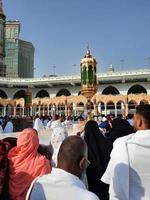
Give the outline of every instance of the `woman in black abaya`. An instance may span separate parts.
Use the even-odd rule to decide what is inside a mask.
[[[87,168],[86,173],[88,182],[89,190],[95,193],[100,199],[101,200],[108,200],[109,198],[108,191],[109,187],[110,186],[104,183],[100,180],[105,171],[110,158],[110,154],[112,149],[112,142],[106,139],[102,134],[99,129],[97,122],[91,120],[87,122],[85,126],[85,133],[84,138],[87,144],[88,148],[88,158],[90,162],[90,164]]]
[[[118,118],[117,118],[113,120],[112,123],[112,127],[110,131],[108,133],[109,137],[108,135],[109,141],[110,139],[113,143],[117,138],[122,137],[128,135],[134,132],[133,128],[129,123],[129,122],[124,119]]]

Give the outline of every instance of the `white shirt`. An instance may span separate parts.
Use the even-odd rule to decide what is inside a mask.
[[[60,147],[64,139],[68,137],[68,135],[66,131],[62,125],[60,121],[61,120],[55,120],[57,121],[53,121],[52,124],[52,131],[50,144],[51,144],[53,150],[52,161],[53,161],[53,165],[56,166],[57,164],[57,157],[59,150]]]
[[[43,131],[45,128],[40,118],[36,118],[34,123],[34,127],[32,127],[38,131],[36,132]]]
[[[64,126],[71,126],[72,125],[72,121],[70,120],[65,120],[63,123]]]
[[[134,120],[133,119],[129,119],[127,120],[131,126],[134,126]]]
[[[47,119],[46,118],[43,122],[44,127],[46,127],[48,122],[50,121]]]
[[[40,177],[34,185],[31,193],[30,196],[29,200],[99,200],[99,198],[94,194],[88,191],[85,187],[85,186],[82,182],[78,177],[67,172],[63,170],[58,168],[54,168],[51,173]]]
[[[12,133],[13,131],[13,123],[10,121],[8,121],[4,129],[4,133]]]
[[[114,147],[111,154],[111,159],[105,172],[101,180],[106,183],[110,184],[110,188],[109,190],[110,196],[110,200],[149,200],[150,198],[150,142],[150,130],[142,130],[137,132],[134,134],[130,135],[117,139],[114,144]]]
[[[1,125],[0,126],[0,133],[3,133],[3,129]]]
[[[49,121],[48,122],[46,126],[46,128],[51,128],[51,125],[52,121],[51,120]]]

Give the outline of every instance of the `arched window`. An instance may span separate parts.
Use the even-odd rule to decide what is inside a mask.
[[[56,95],[56,97],[64,95],[65,96],[70,96],[72,94],[68,91],[70,90],[65,89],[61,89]]]
[[[6,115],[8,116],[12,116],[13,114],[13,106],[10,104],[9,103],[6,107]]]
[[[93,82],[93,72],[92,65],[89,65],[88,74],[88,79],[90,86]]]
[[[58,106],[58,110],[59,116],[65,115],[65,105],[63,104],[59,104]]]
[[[77,114],[78,116],[82,114],[84,111],[84,106],[83,102],[81,102],[77,104]]]
[[[14,99],[25,98],[25,92],[26,94],[25,90],[21,90],[17,92],[14,94]]]
[[[128,95],[131,94],[138,94],[143,93],[147,94],[147,92],[145,88],[142,86],[137,84],[133,86],[128,90]]]
[[[136,102],[132,100],[128,102],[128,109],[130,114],[134,114],[135,113],[136,105],[137,107],[137,102]]]
[[[48,92],[45,90],[40,90],[36,95],[36,99],[37,97],[41,98],[50,97]]]
[[[107,114],[113,114],[114,116],[115,112],[115,104],[114,103],[110,101],[110,102],[107,103]]]
[[[117,88],[116,88],[112,86],[109,86],[103,90],[102,93],[104,95],[110,95],[108,94],[115,95],[120,94]]]
[[[103,102],[99,102],[98,105],[98,110],[99,114],[106,114],[104,113],[105,109],[105,104]]]
[[[8,98],[6,94],[3,90],[0,90],[0,98],[7,99]]]
[[[86,66],[83,67],[82,78],[82,82],[85,86],[87,79],[87,75]]]
[[[126,115],[125,114],[125,103],[122,101],[118,101],[116,105],[117,111],[117,115],[122,116]]]
[[[141,102],[140,100],[140,105],[149,104],[147,100],[142,100]]]
[[[16,107],[16,116],[22,116],[23,112],[23,109],[21,105],[19,103]]]

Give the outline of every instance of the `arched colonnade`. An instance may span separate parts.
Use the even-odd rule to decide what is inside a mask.
[[[118,89],[113,86],[109,86],[104,88],[101,93],[95,94],[91,101],[90,106],[86,98],[80,94],[77,96],[71,96],[71,93],[66,89],[62,89],[57,92],[55,98],[51,98],[49,94],[46,90],[40,90],[36,93],[35,98],[33,97],[31,105],[29,109],[30,116],[35,116],[36,114],[43,115],[52,115],[55,113],[61,115],[71,115],[78,116],[82,114],[91,111],[95,115],[105,115],[112,114],[116,116],[121,115],[125,116],[129,113],[135,113],[135,107],[140,104],[150,104],[150,97],[147,93],[147,90],[142,86],[137,84],[133,84],[128,90],[126,95],[121,95]],[[13,99],[9,99],[4,90],[0,90],[0,116],[10,115],[17,116],[26,116],[26,111],[24,99],[25,97],[25,90],[21,89],[14,94]]]
[[[60,115],[64,115],[66,116],[71,115],[78,116],[84,113],[86,113],[90,111],[95,115],[105,115],[112,114],[116,116],[121,115],[125,116],[129,113],[134,113],[135,111],[136,106],[140,104],[150,104],[150,96],[146,94],[130,94],[126,96],[124,95],[106,95],[96,94],[92,99],[90,105],[89,104],[89,103],[85,97],[81,95],[77,96],[63,96],[51,98],[46,97],[44,98],[36,98],[32,100],[32,103],[29,109],[30,110],[30,114],[31,116],[35,116],[36,114],[43,115],[53,115],[54,113]],[[10,115],[15,116],[25,116],[26,111],[25,113],[24,99],[22,98],[20,99],[0,99],[0,116]]]

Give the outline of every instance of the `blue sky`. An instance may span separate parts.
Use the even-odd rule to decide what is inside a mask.
[[[56,65],[56,74],[68,74],[79,73],[80,69],[80,61],[85,55],[87,43],[89,42],[92,54],[96,59],[98,63],[98,72],[103,72],[107,70],[109,64],[113,64],[116,70],[122,70],[144,68],[148,68],[150,60],[146,58],[150,57],[150,6],[150,0],[3,0],[4,10],[8,20],[19,20],[21,23],[21,29],[20,38],[32,42],[35,48],[35,76],[39,76],[51,74],[53,73],[53,66]],[[77,65],[75,70],[74,64]],[[125,60],[122,62],[119,60]]]

